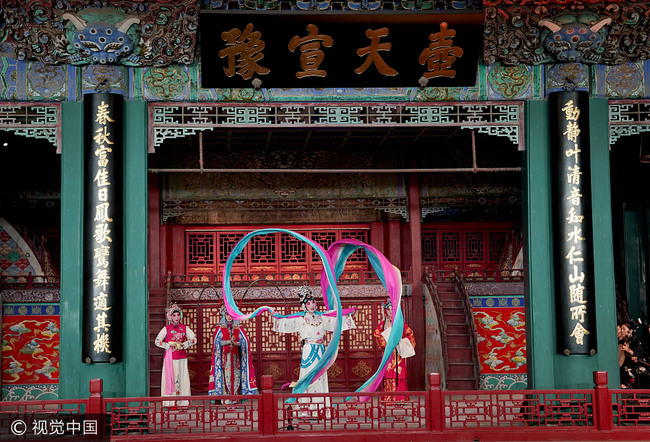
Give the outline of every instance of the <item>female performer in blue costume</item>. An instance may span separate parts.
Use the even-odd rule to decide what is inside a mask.
[[[300,304],[305,311],[304,315],[290,315],[286,317],[273,317],[273,330],[282,333],[298,333],[302,344],[302,351],[299,378],[302,379],[320,359],[325,351],[325,347],[323,339],[326,331],[334,332],[336,317],[317,311],[317,304],[312,291],[309,287],[303,286],[298,289],[298,294],[300,298]],[[312,382],[304,393],[329,393],[327,371],[321,376]],[[352,317],[352,313],[343,315],[342,331],[352,329],[356,327]],[[323,402],[314,400],[311,402]]]
[[[213,339],[213,350],[209,381],[209,395],[239,395],[258,394],[254,371],[250,358],[249,341],[244,331],[240,326],[240,322],[233,319],[228,313],[225,307],[221,308],[221,320],[215,331]],[[225,399],[225,404],[231,403],[231,399]]]

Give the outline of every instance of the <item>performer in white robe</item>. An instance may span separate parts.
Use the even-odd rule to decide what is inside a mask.
[[[155,339],[155,345],[161,348],[165,349],[165,355],[162,372],[161,381],[161,396],[190,396],[191,392],[186,349],[198,342],[193,331],[181,323],[182,315],[182,311],[177,304],[173,304],[169,309],[168,307],[166,314],[169,324],[162,328]],[[164,401],[162,405],[168,407],[177,406],[187,406],[189,401]]]
[[[302,351],[299,378],[303,378],[321,358],[325,350],[325,345],[323,341],[325,333],[334,331],[336,320],[336,316],[326,316],[317,311],[317,304],[309,287],[301,287],[298,292],[301,304],[306,313],[302,316],[286,318],[279,318],[273,317],[273,330],[282,333],[298,333],[302,344]],[[310,384],[305,393],[329,393],[327,372]],[[342,331],[356,328],[351,313],[343,316]],[[312,402],[322,402],[322,398],[312,398]]]

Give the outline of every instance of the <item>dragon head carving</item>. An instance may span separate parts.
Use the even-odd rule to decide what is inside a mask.
[[[588,22],[596,17],[591,15],[579,17],[564,15],[557,17],[553,20],[545,19],[539,21],[538,25],[546,28],[550,31],[544,39],[544,45],[549,53],[559,62],[587,62],[596,63],[600,58],[600,49],[606,37],[604,27],[613,21],[610,17],[604,18],[597,21]]]
[[[67,39],[72,43],[68,50],[71,55],[70,59],[71,63],[86,62],[94,64],[115,64],[125,60],[134,65],[138,64],[139,57],[133,53],[138,39],[137,34],[130,31],[133,25],[140,23],[140,19],[132,16],[127,16],[123,13],[116,12],[111,8],[94,9],[94,15],[84,17],[82,13],[76,14],[67,12],[62,15],[62,19],[67,21],[75,28],[68,28],[72,35]]]

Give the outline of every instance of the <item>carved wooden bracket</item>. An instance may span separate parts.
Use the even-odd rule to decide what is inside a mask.
[[[598,1],[590,0],[484,0],[485,17],[484,26],[484,61],[489,64],[497,61],[508,65],[527,64],[531,65],[556,62],[571,62],[596,63],[613,65],[649,59],[650,47],[647,43],[650,26],[647,3],[621,0]]]
[[[129,66],[165,66],[171,64],[189,64],[193,62],[196,43],[199,8],[199,0],[113,1],[95,2],[91,7],[86,0],[70,0],[61,3],[55,0],[4,0],[0,11],[3,15],[8,41],[14,45],[15,55],[17,59],[36,60],[50,64],[119,64]]]

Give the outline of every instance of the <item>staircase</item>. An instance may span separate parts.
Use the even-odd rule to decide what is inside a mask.
[[[447,362],[447,371],[446,384],[447,390],[471,390],[478,389],[479,369],[477,365],[478,355],[475,345],[475,337],[473,318],[466,313],[464,296],[466,296],[462,291],[456,290],[456,282],[440,282],[435,284],[438,297],[442,305],[442,313],[446,331],[442,338],[446,340]]]

